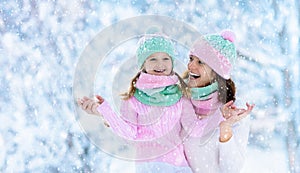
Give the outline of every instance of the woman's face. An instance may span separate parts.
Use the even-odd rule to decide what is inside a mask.
[[[144,69],[146,72],[146,73],[154,75],[169,75],[171,74],[173,65],[171,57],[166,53],[162,52],[158,52],[150,55],[145,61],[144,65]]]
[[[191,55],[190,58],[188,65],[189,75],[188,86],[193,88],[198,87],[203,87],[208,85],[215,79],[216,75],[216,73],[207,65],[198,58],[198,57]]]

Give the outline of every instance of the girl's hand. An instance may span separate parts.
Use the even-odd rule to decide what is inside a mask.
[[[93,114],[100,115],[98,111],[97,112],[97,107],[104,102],[104,100],[101,96],[97,95],[96,94],[96,99],[97,97],[98,101],[96,101],[93,99],[89,98],[85,96],[82,99],[78,99],[77,102],[78,106],[79,106],[85,111],[90,114]]]

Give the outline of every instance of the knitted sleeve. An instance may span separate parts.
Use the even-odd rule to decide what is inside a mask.
[[[220,167],[223,173],[224,172],[236,173],[240,172],[243,166],[245,159],[249,133],[249,118],[246,118],[233,126],[233,135],[231,139],[227,142],[223,143],[220,143],[220,158],[219,156]]]
[[[198,123],[200,122],[196,115],[193,107],[192,104],[189,99],[183,98],[182,97],[183,102],[182,109],[181,121],[181,125],[184,130],[182,133],[182,135],[186,135],[182,137],[185,137],[193,133],[197,133],[199,130],[199,125]]]
[[[105,100],[100,106],[98,106],[97,110],[103,117],[108,123],[114,132],[120,136],[126,139],[136,139],[137,135],[137,130],[138,128],[137,123],[134,122],[134,120],[137,120],[136,115],[137,117],[137,113],[133,110],[128,101],[123,101],[121,105],[120,113],[131,117],[131,121],[130,122],[123,119],[119,117]]]

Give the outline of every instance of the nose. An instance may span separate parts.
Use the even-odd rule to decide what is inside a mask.
[[[164,68],[165,67],[164,63],[158,63],[156,66],[159,68]]]

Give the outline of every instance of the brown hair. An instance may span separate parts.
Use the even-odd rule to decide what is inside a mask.
[[[235,83],[231,80],[233,79],[227,79],[227,80],[223,78],[219,75],[216,72],[216,79],[214,79],[218,84],[218,100],[223,103],[226,103],[232,100],[234,101],[236,100],[235,93],[236,95],[236,90]],[[184,72],[182,76],[183,79],[188,79],[189,75],[189,71],[188,70]]]
[[[139,71],[133,78],[130,83],[130,85],[128,91],[128,92],[121,94],[122,99],[127,100],[133,96],[135,92],[136,89],[135,84],[139,77],[141,73],[141,71]]]
[[[128,92],[124,93],[125,94],[121,94],[122,98],[122,99],[127,100],[133,96],[135,92],[136,89],[135,84],[139,77],[141,73],[141,71],[139,72],[135,75],[131,81]],[[183,94],[183,96],[190,98],[190,93],[189,89],[187,85],[181,77],[182,76],[178,75],[175,71],[174,74],[178,77],[179,81],[179,87]]]
[[[219,94],[218,98],[220,102],[225,103],[226,103],[232,100],[234,101],[236,100],[235,93],[236,95],[236,90],[235,83],[231,80],[233,79],[227,79],[227,80],[223,78],[219,75],[217,73],[216,78],[217,83],[218,81],[218,90]]]

